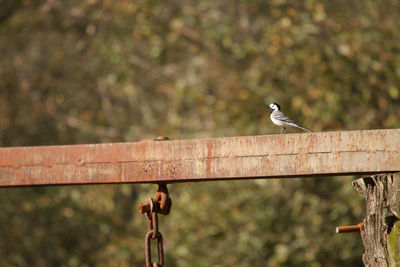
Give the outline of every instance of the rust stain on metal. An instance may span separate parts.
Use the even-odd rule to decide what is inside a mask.
[[[181,140],[168,141],[162,136],[160,141],[152,139],[134,143],[124,143],[80,145],[0,148],[0,186],[48,185],[56,184],[133,183],[205,181],[223,179],[230,179],[325,176],[363,174],[400,171],[400,130],[371,130],[272,135],[234,137],[207,139]]]

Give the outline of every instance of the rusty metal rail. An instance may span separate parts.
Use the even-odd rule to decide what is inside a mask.
[[[325,132],[297,134],[271,135],[186,140],[164,141],[146,140],[146,142],[56,146],[0,148],[0,186],[16,186],[111,183],[168,183],[193,181],[197,182],[224,179],[303,177],[365,174],[400,171],[400,128],[390,130],[372,130]]]

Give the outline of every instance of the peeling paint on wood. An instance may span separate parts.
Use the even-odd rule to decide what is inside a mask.
[[[365,174],[400,171],[400,129],[392,130],[372,130],[327,132],[296,134],[270,135],[167,141],[150,141],[146,142],[55,146],[0,148],[0,186],[19,186],[65,184],[120,183],[137,183],[201,181],[227,179],[302,177]]]

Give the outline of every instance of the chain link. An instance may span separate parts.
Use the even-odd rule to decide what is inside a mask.
[[[172,203],[171,199],[168,196],[168,190],[166,185],[159,185],[159,189],[155,195],[154,200],[148,197],[146,201],[139,204],[139,212],[145,213],[146,218],[148,227],[148,231],[145,237],[145,255],[146,267],[162,267],[164,263],[164,259],[163,238],[162,234],[158,230],[158,213],[167,214],[169,213]],[[152,262],[151,257],[151,239],[156,240],[157,242],[158,262]]]
[[[158,230],[158,217],[157,212],[153,210],[154,211],[150,214],[146,214],[147,221],[148,225],[148,231],[145,238],[146,263],[146,267],[151,267],[153,266],[162,267],[164,263],[163,241],[163,239],[162,235]],[[157,240],[158,256],[158,262],[155,262],[151,263],[151,239],[156,240]]]

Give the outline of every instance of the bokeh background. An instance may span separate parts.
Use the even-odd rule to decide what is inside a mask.
[[[279,102],[290,117],[317,131],[389,128],[400,128],[399,112],[400,94],[400,0],[335,1],[297,0],[142,1],[114,0],[63,1],[59,0],[0,0],[0,146],[55,145],[85,143],[128,142],[165,135],[173,139],[269,134],[274,134],[281,130],[269,121],[265,105],[273,101]],[[364,201],[351,187],[352,177],[339,177],[332,179],[255,180],[177,184],[169,186],[173,204],[171,215],[160,217],[160,228],[165,240],[166,266],[361,266],[362,244],[359,234],[335,235],[335,226],[359,223],[363,217]],[[144,266],[144,238],[147,228],[144,216],[137,213],[137,203],[156,193],[155,185],[101,185],[63,187],[9,188],[0,190],[0,266]]]

